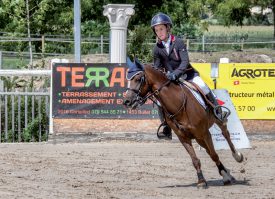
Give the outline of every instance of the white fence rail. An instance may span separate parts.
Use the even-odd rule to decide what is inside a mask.
[[[69,36],[65,37],[54,37],[41,35],[40,37],[33,37],[29,38],[25,37],[5,36],[0,36],[0,44],[4,45],[6,43],[10,43],[29,42],[29,41],[33,42],[37,42],[41,43],[41,52],[34,52],[32,53],[48,55],[55,54],[59,54],[61,53],[51,52],[46,52],[46,44],[52,44],[56,43],[57,45],[62,43],[66,44],[74,44],[74,38]],[[104,46],[109,46],[109,38],[105,37],[102,35],[98,37],[87,37],[81,38],[81,44],[96,45],[98,46],[99,52],[97,53],[103,54],[104,52]],[[13,52],[14,53],[16,51],[10,51],[4,50],[6,49],[0,49],[0,51],[2,50],[3,53]],[[26,52],[20,52],[23,54],[29,54]]]
[[[15,50],[8,50],[4,46],[9,43],[13,43],[18,44],[20,41],[21,43],[32,41],[33,45],[39,43],[39,50],[33,51],[33,54],[39,56],[47,56],[56,55],[73,54],[73,46],[74,40],[73,36],[51,35],[43,35],[33,36],[29,38],[22,36],[18,37],[14,36],[9,36],[3,33],[3,36],[0,36],[0,44],[3,46],[0,49],[5,55],[11,55],[15,54],[19,55],[28,56],[29,54],[27,48],[19,53]],[[204,36],[196,38],[184,38],[185,43],[187,44],[187,48],[191,51],[199,51],[203,52],[208,51],[221,51],[230,49],[233,50],[241,50],[253,48],[274,48],[275,42],[274,38],[252,38],[244,39],[240,37],[236,38],[222,37]],[[81,37],[81,48],[83,54],[104,54],[109,53],[109,47],[110,41],[109,37],[105,37],[102,35],[98,37]],[[155,45],[155,38],[147,41],[147,45]],[[127,44],[131,44],[131,41],[127,39]]]
[[[51,70],[30,70],[26,69],[14,70],[4,69],[6,70],[0,70],[0,76],[9,76],[7,77],[12,76],[50,76],[51,74]]]

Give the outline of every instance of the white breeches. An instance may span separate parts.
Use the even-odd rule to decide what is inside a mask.
[[[198,76],[194,77],[191,81],[193,82],[201,88],[205,95],[206,95],[211,91],[210,89],[201,78],[200,76]]]

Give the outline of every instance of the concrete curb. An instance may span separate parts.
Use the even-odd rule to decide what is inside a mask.
[[[80,134],[72,133],[65,133],[55,134],[49,135],[48,143],[56,144],[61,143],[89,143],[94,142],[115,141],[121,141],[142,142],[179,142],[178,137],[174,134],[173,133],[172,140],[159,140],[156,135],[156,133],[133,132],[106,132],[96,133],[92,132],[94,133],[78,133]],[[250,141],[274,141],[275,139],[275,134],[268,134],[263,133],[259,134],[247,134],[248,137]]]

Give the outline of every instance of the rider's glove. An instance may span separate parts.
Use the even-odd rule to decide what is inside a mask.
[[[172,72],[168,71],[166,75],[167,78],[172,81],[175,81],[177,78],[176,74],[175,74]]]

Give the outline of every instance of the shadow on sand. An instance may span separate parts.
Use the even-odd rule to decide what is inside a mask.
[[[230,186],[239,185],[250,186],[249,180],[236,180],[233,184],[229,185],[224,185],[222,180],[208,180],[207,183],[208,187],[214,186],[212,187],[225,186]],[[174,188],[191,187],[197,187],[197,183],[191,183],[193,184],[179,185],[172,185],[160,187],[157,188]]]

